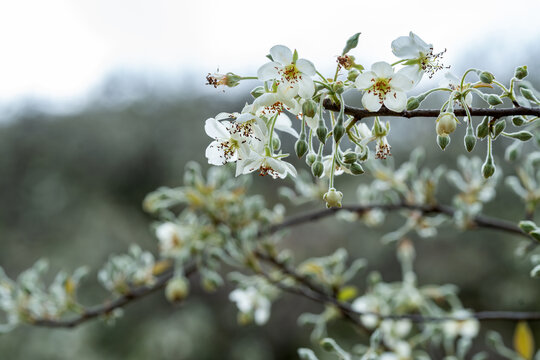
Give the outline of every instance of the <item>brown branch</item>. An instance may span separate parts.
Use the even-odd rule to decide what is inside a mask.
[[[130,291],[118,298],[112,301],[86,309],[85,309],[83,313],[71,319],[62,320],[42,319],[38,319],[31,323],[33,325],[45,327],[68,328],[72,328],[80,324],[92,319],[109,314],[116,309],[123,307],[133,301],[144,297],[161,289],[166,286],[167,282],[173,277],[175,271],[171,268],[165,271],[165,273],[159,276],[154,284],[149,286],[143,286],[131,289]],[[190,265],[185,268],[184,271],[185,276],[189,276],[195,273],[196,269],[196,265]]]
[[[438,117],[440,113],[440,109],[424,109],[398,112],[392,111],[384,107],[382,107],[378,112],[371,112],[367,110],[353,107],[345,105],[344,113],[350,115],[358,120],[363,118],[376,116],[383,117],[387,117],[389,116],[411,118],[416,117]],[[469,110],[472,116],[490,116],[496,118],[511,116],[525,115],[540,116],[540,108],[514,107],[516,108],[472,108]],[[332,101],[331,99],[325,99],[323,103],[324,107],[328,110],[335,111],[340,111],[340,106]],[[455,109],[453,113],[457,116],[467,116],[465,109]]]
[[[456,209],[452,207],[444,205],[421,205],[402,203],[396,204],[380,204],[358,205],[345,205],[340,208],[321,209],[295,216],[283,222],[270,227],[267,231],[262,233],[270,234],[277,231],[305,223],[312,222],[336,214],[337,212],[345,210],[359,214],[362,214],[374,209],[379,209],[385,211],[396,211],[405,209],[419,211],[425,214],[444,214],[450,217],[454,216]],[[532,240],[530,236],[524,232],[514,223],[501,219],[480,214],[474,217],[471,225],[480,228],[494,229],[513,234]]]

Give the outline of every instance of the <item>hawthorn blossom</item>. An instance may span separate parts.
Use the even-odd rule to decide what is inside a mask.
[[[270,311],[271,303],[269,299],[258,292],[255,287],[249,287],[245,289],[236,289],[229,294],[229,299],[235,303],[241,313],[248,315],[253,317],[257,325],[262,325],[266,323],[270,316]]]
[[[281,45],[276,45],[269,50],[273,61],[265,64],[258,69],[257,75],[259,79],[263,81],[272,80],[276,80],[278,84],[278,92],[290,99],[298,95],[303,98],[310,98],[313,96],[315,89],[313,81],[311,77],[315,75],[316,71],[314,66],[309,60],[303,59],[296,59],[297,56],[296,51],[294,55],[288,47]]]
[[[385,62],[377,62],[372,65],[371,70],[358,75],[355,81],[355,86],[360,89],[365,91],[362,97],[362,103],[365,108],[371,112],[375,112],[379,110],[383,104],[390,110],[398,112],[403,111],[406,107],[407,97],[405,92],[413,87],[414,82],[403,74],[395,73],[391,65]]]
[[[397,57],[408,60],[404,64],[406,66],[398,72],[408,77],[413,80],[415,85],[420,81],[426,71],[431,78],[435,72],[443,68],[439,61],[444,52],[433,54],[433,45],[425,43],[422,39],[412,32],[410,32],[408,36],[401,36],[394,40],[391,45],[392,51]]]

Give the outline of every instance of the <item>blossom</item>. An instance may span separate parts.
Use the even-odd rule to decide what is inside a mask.
[[[371,295],[365,295],[358,298],[351,304],[351,308],[355,311],[359,313],[363,313],[360,319],[362,323],[366,328],[370,329],[374,329],[379,323],[379,317],[375,314],[379,314],[379,306],[378,301],[376,297]]]
[[[461,92],[469,88],[470,84],[466,83],[461,88],[461,80],[450,72],[444,74],[444,79],[440,81],[440,87],[446,87],[452,90],[456,91]],[[471,92],[468,92],[465,98],[465,103],[470,107],[472,103],[473,97]]]
[[[371,70],[358,75],[355,81],[355,86],[365,92],[362,98],[362,104],[368,110],[374,112],[379,110],[383,104],[390,110],[398,112],[403,111],[406,107],[407,97],[405,91],[410,90],[413,85],[413,81],[404,75],[395,73],[391,65],[385,62],[377,62],[372,65]]]
[[[269,175],[274,178],[284,178],[289,174],[295,178],[297,174],[295,167],[291,164],[282,160],[283,155],[262,155],[256,151],[251,151],[247,158],[243,161],[237,163],[237,167],[236,176],[243,174],[247,174],[258,170],[261,176]]]
[[[269,50],[273,61],[265,64],[259,68],[257,73],[259,80],[265,81],[270,80],[276,80],[278,83],[278,91],[290,99],[298,95],[303,98],[312,98],[315,88],[312,78],[316,73],[315,67],[309,60],[303,59],[295,59],[297,55],[292,53],[288,47],[281,45],[276,45]]]
[[[269,320],[271,303],[269,299],[258,292],[255,287],[249,287],[245,289],[236,289],[229,294],[229,299],[235,303],[241,313],[248,315],[253,317],[257,325],[263,325]]]
[[[391,156],[391,147],[387,140],[387,136],[390,130],[390,126],[389,122],[381,123],[376,117],[372,130],[369,129],[366,124],[362,123],[356,125],[357,133],[360,137],[362,146],[372,141],[376,141],[376,150],[375,159],[385,159],[389,156]]]
[[[157,226],[155,232],[159,242],[159,247],[160,253],[165,254],[171,254],[179,251],[183,246],[185,242],[185,237],[187,234],[186,229],[181,227],[173,222],[164,222]]]
[[[447,136],[455,131],[458,121],[456,117],[453,113],[445,112],[440,114],[436,121],[436,131],[439,136]]]
[[[205,153],[209,163],[213,165],[222,165],[228,162],[233,162],[238,160],[243,155],[249,153],[249,146],[251,141],[259,141],[260,130],[253,122],[234,123],[227,121],[220,122],[217,118],[208,118],[205,124],[205,131],[214,141],[209,144]]]
[[[446,321],[442,324],[442,328],[445,335],[450,338],[454,338],[458,336],[471,339],[477,336],[480,326],[478,320],[470,317],[471,315],[469,311],[461,309],[454,311],[450,316],[454,317],[459,319],[462,318],[462,320],[450,320]]]
[[[407,76],[413,80],[415,85],[420,81],[424,73],[427,72],[430,77],[437,71],[443,68],[439,61],[444,52],[433,54],[433,45],[425,43],[422,39],[412,32],[410,32],[408,36],[401,36],[394,40],[391,45],[393,54],[397,56],[397,57],[408,60],[403,64],[408,65],[399,71],[399,73]]]

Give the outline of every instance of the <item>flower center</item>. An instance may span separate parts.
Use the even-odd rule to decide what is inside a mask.
[[[372,87],[368,92],[373,92],[373,94],[377,96],[380,100],[384,100],[386,96],[386,94],[392,90],[390,83],[391,79],[393,78],[376,78],[378,79],[373,79],[371,80],[375,83]]]
[[[239,148],[240,147],[238,141],[234,139],[230,139],[220,143],[217,148],[223,153],[223,157],[227,160],[233,158],[236,152]]]
[[[292,82],[294,83],[301,79],[301,74],[300,72],[297,68],[295,64],[290,64],[281,69],[280,71],[282,75],[282,79],[286,80],[288,82]]]

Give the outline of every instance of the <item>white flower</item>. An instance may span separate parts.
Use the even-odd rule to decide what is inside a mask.
[[[403,36],[394,40],[391,45],[393,54],[402,59],[408,59],[405,63],[405,67],[398,72],[413,79],[415,85],[420,81],[424,73],[427,72],[431,76],[437,71],[443,68],[439,61],[442,56],[443,52],[437,54],[433,54],[433,45],[425,43],[422,39],[412,32],[410,32],[408,36]]]
[[[229,299],[235,303],[241,313],[253,316],[256,324],[261,326],[269,320],[271,303],[269,299],[259,293],[255,287],[249,287],[245,289],[236,289],[229,294]]]
[[[259,68],[257,73],[259,80],[265,81],[270,80],[278,80],[278,92],[288,98],[292,98],[298,95],[303,98],[312,98],[315,88],[312,78],[316,73],[314,65],[309,61],[305,59],[298,59],[294,61],[292,52],[288,47],[281,45],[276,45],[270,49],[270,54],[273,60]]]
[[[370,111],[375,112],[379,110],[383,104],[390,110],[398,112],[403,111],[406,107],[407,97],[405,92],[413,87],[413,81],[404,75],[395,73],[391,65],[385,62],[377,62],[372,65],[371,71],[367,71],[359,75],[355,81],[355,86],[365,92],[362,98],[362,103],[365,108]]]
[[[246,122],[234,123],[227,121],[221,122],[214,118],[208,118],[205,124],[205,132],[214,140],[206,149],[205,154],[210,164],[215,165],[222,165],[228,162],[232,162],[236,161],[249,152],[249,147],[251,143],[260,141],[260,129],[252,122]]]
[[[379,318],[376,314],[379,312],[379,308],[377,300],[375,297],[369,295],[365,295],[358,298],[351,304],[351,308],[355,311],[361,313],[372,313],[370,314],[362,315],[360,319],[362,323],[365,327],[369,329],[373,329],[377,326],[379,322]]]
[[[480,326],[478,320],[470,317],[470,312],[466,310],[456,310],[449,316],[456,318],[463,318],[463,320],[450,320],[446,321],[442,324],[442,328],[445,335],[450,338],[454,338],[458,336],[471,339],[477,336]]]
[[[236,176],[243,174],[247,174],[258,170],[261,176],[269,175],[274,178],[284,178],[289,174],[295,178],[297,174],[295,167],[291,164],[282,160],[280,156],[262,155],[256,151],[252,151],[244,161],[237,163],[237,167]]]
[[[179,251],[183,247],[187,233],[186,229],[182,228],[178,225],[172,222],[165,222],[156,227],[155,232],[159,242],[159,250],[161,254],[172,254]]]

